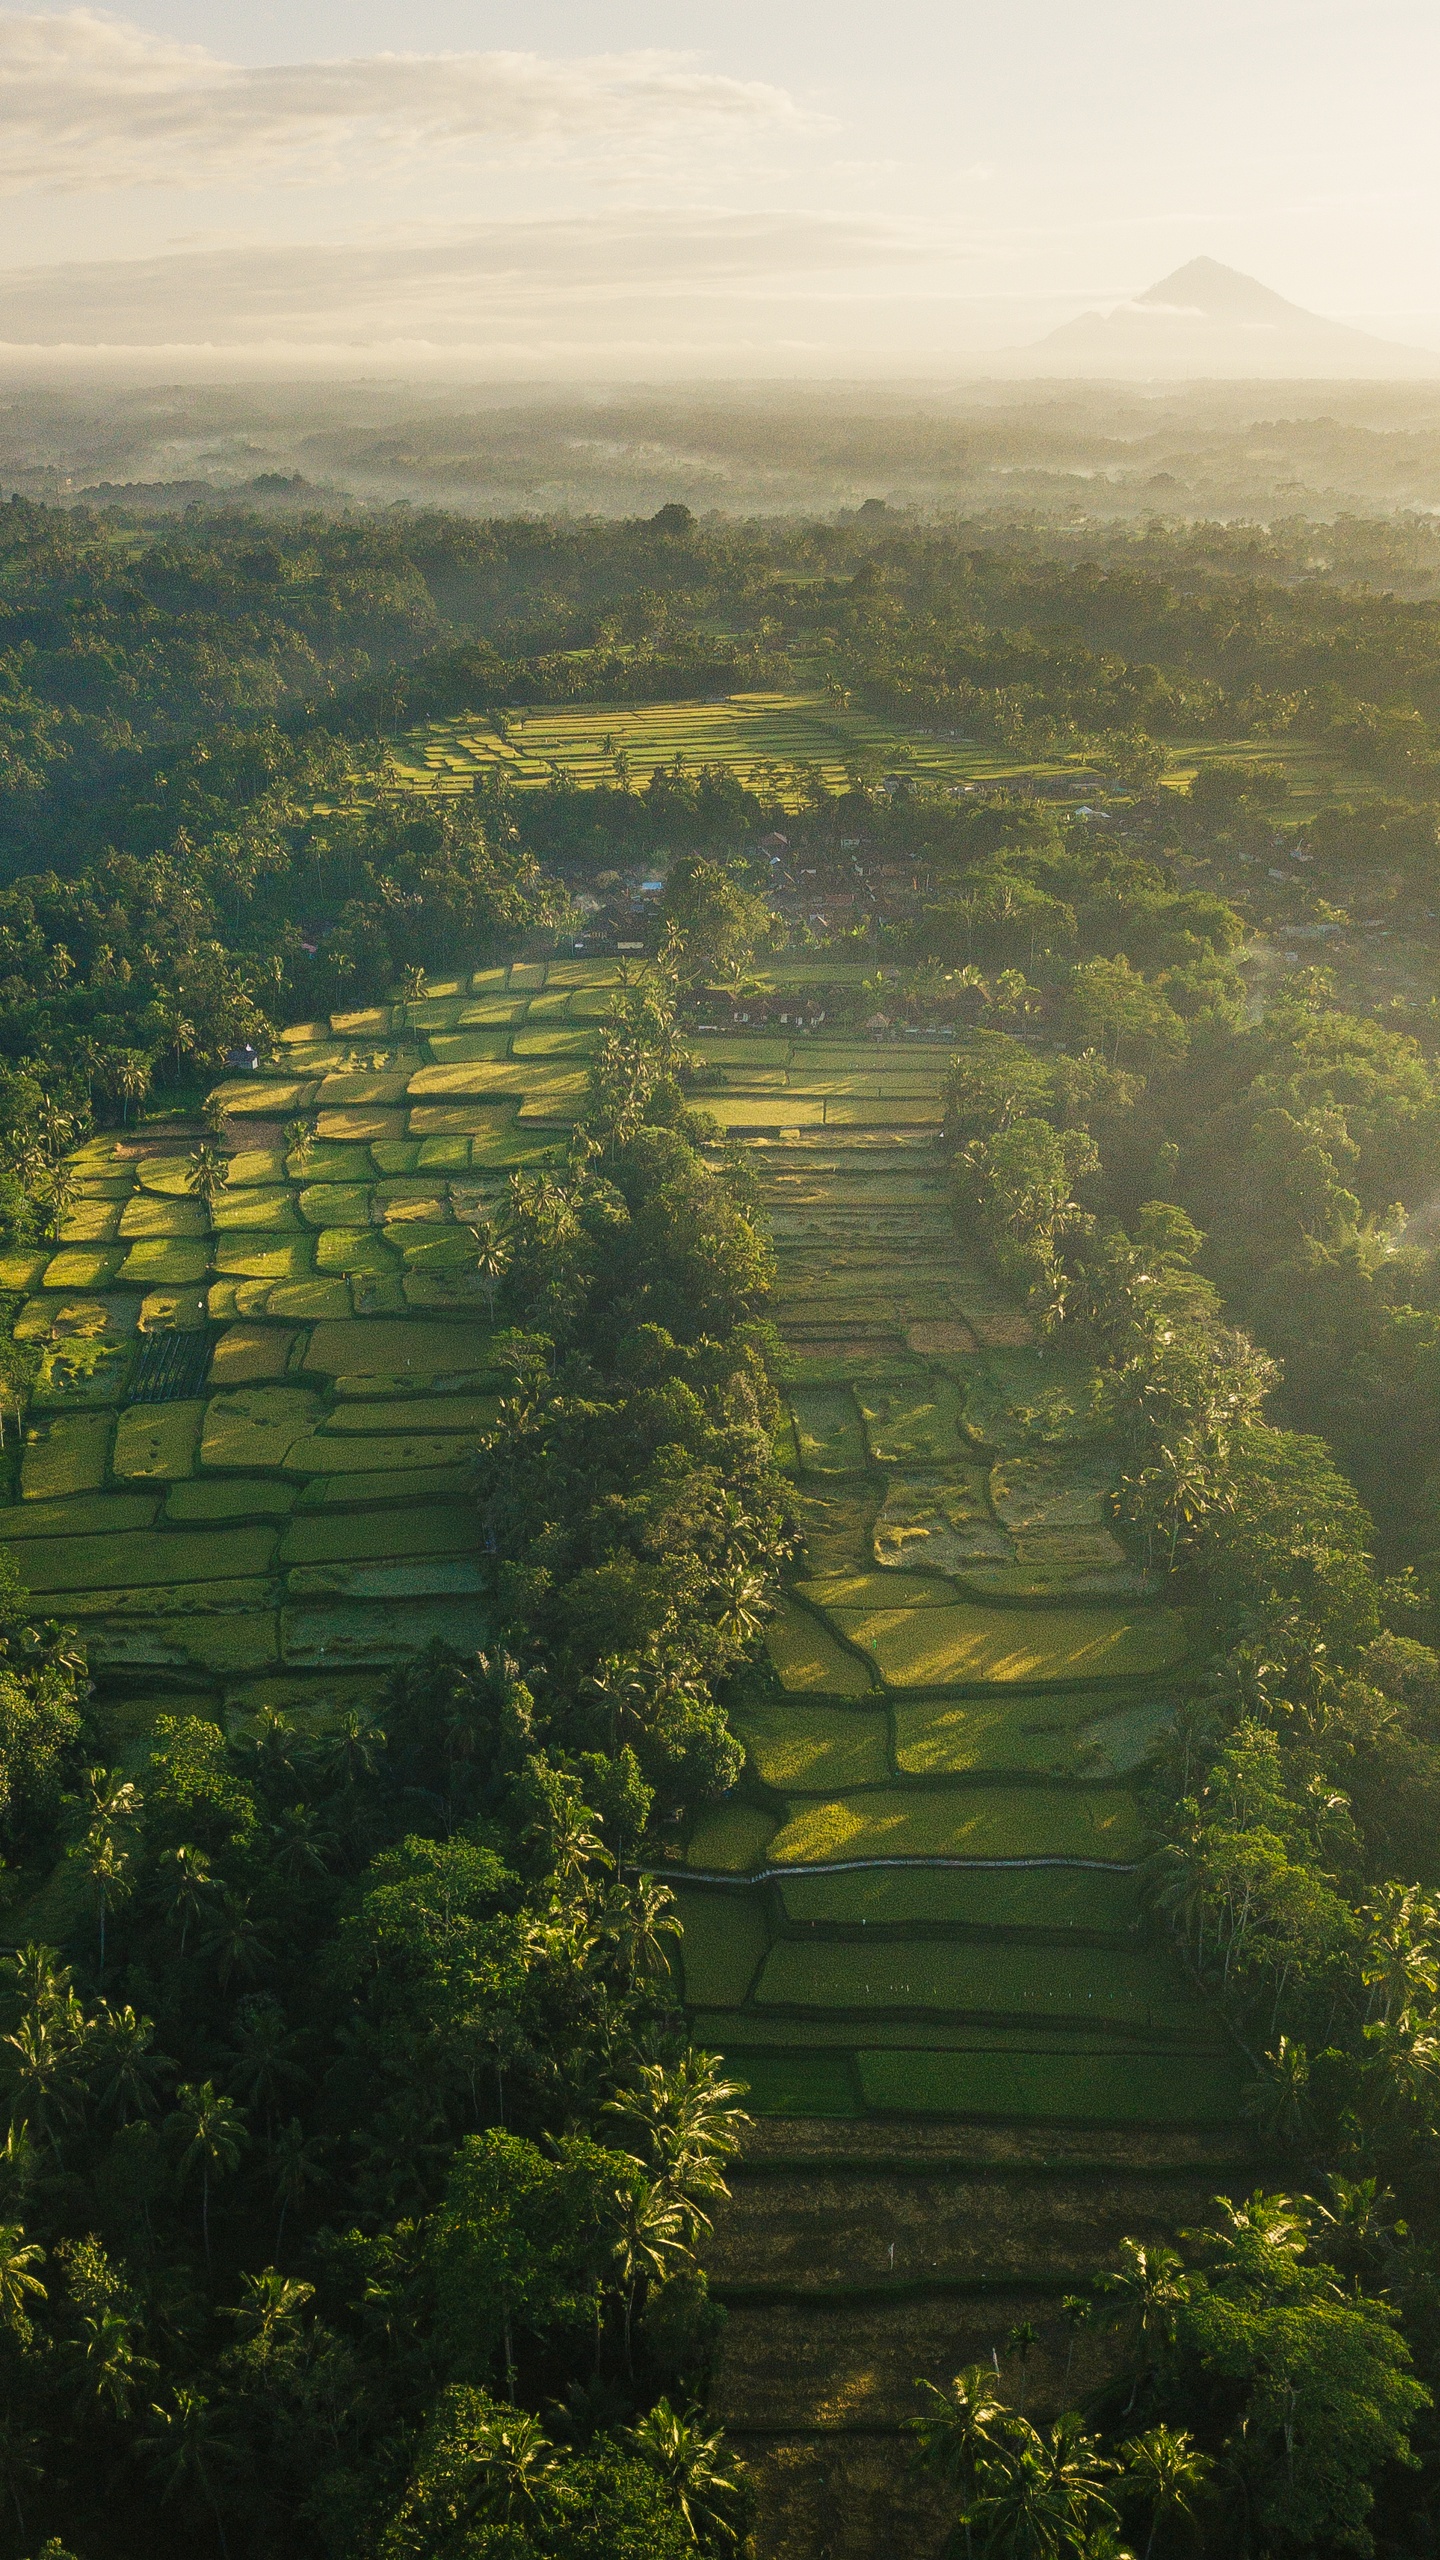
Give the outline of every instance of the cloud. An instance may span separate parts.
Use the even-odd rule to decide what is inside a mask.
[[[186,250],[148,258],[56,264],[0,272],[0,341],[16,344],[130,343],[209,334],[219,343],[287,330],[366,338],[377,331],[421,336],[465,322],[471,331],[496,313],[543,299],[552,307],[644,298],[825,289],[827,281],[904,263],[921,245],[907,226],[829,215],[666,210],[496,222],[408,240]]]
[[[7,373],[83,363],[180,374],[220,370],[465,372],[673,370],[733,350],[762,365],[861,334],[924,336],[928,304],[954,297],[954,257],[921,226],[844,215],[663,209],[496,222],[399,240],[197,249],[129,260],[79,262],[0,272],[0,362]]]
[[[785,91],[704,71],[687,55],[648,49],[560,59],[516,52],[373,55],[281,65],[242,66],[85,7],[54,13],[0,10],[0,190],[76,190],[181,184],[282,174],[307,179],[331,176],[358,158],[404,163],[428,152],[471,148],[544,155],[575,144],[661,145],[704,127],[732,132],[804,121]]]

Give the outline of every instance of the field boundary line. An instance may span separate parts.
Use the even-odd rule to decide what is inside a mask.
[[[1099,1872],[1110,1876],[1139,1873],[1141,1861],[1125,1862],[1055,1855],[1009,1858],[963,1858],[936,1854],[783,1864],[746,1872],[656,1866],[630,1869],[625,1872],[654,1876],[670,1882],[703,1883],[740,1888],[810,1876],[874,1872],[882,1870],[993,1872],[1052,1870]]]

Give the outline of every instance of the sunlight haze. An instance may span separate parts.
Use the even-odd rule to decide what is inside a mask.
[[[1021,0],[1003,13],[910,0],[880,15],[849,0],[707,11],[646,5],[459,5],[457,0],[247,6],[146,0],[124,12],[61,7],[0,10],[0,184],[8,203],[0,335],[12,362],[172,366],[573,378],[942,373],[993,364],[1088,310],[1118,305],[1200,255],[1259,278],[1290,301],[1404,347],[1440,348],[1431,116],[1440,31],[1418,0],[1356,8],[1206,0],[1199,9]]]

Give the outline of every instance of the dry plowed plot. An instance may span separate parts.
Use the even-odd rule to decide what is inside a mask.
[[[74,1158],[77,1193],[55,1252],[24,1256],[5,1277],[26,1295],[14,1330],[41,1348],[42,1367],[0,1531],[38,1601],[83,1623],[92,1666],[118,1701],[131,1700],[137,1745],[145,1714],[183,1697],[242,1714],[283,1688],[288,1711],[330,1717],[436,1640],[474,1648],[489,1628],[471,1493],[471,1454],[497,1413],[493,1333],[469,1230],[490,1217],[510,1171],[561,1155],[615,971],[566,965],[488,970],[406,1007],[378,1006],[291,1028],[280,1041],[280,1064],[220,1088],[229,1128],[226,1184],[209,1205],[194,1188],[195,1136],[127,1134],[91,1140]],[[299,1119],[310,1135],[288,1156],[280,1135]]]

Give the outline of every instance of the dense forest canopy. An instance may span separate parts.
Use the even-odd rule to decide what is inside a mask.
[[[1174,2548],[1197,2500],[1216,2552],[1426,2552],[1434,2543],[1440,2123],[1440,1160],[1440,604],[1390,591],[1390,537],[1205,526],[1088,538],[867,516],[849,523],[479,522],[438,515],[142,518],[12,501],[0,514],[0,1214],[11,1246],[59,1239],[79,1136],[170,1113],[194,1141],[197,1199],[226,1180],[199,1113],[228,1051],[342,1007],[422,1005],[428,975],[553,950],[628,882],[647,974],[618,987],[565,1158],[512,1181],[501,1239],[473,1236],[507,1387],[472,1486],[497,1642],[477,1658],[437,1653],[322,1738],[273,1715],[241,1734],[176,1705],[135,1781],[77,1639],[7,1589],[0,1638],[0,1820],[15,1911],[58,1864],[85,1877],[84,1929],[0,1957],[0,2539],[13,2554],[179,2549],[515,2560],[736,2549],[750,2527],[746,2488],[700,2410],[723,2319],[703,2279],[704,2233],[737,2139],[733,2088],[687,2042],[670,1967],[673,1915],[639,1857],[729,1790],[743,1760],[728,1717],[798,1530],[778,1451],[772,1253],[743,1162],[720,1151],[689,1029],[760,1013],[765,960],[803,952],[831,1023],[948,1043],[941,1159],[963,1230],[1042,1344],[1089,1364],[1117,1534],[1203,1633],[1204,1674],[1147,1774],[1152,1913],[1244,2051],[1262,2190],[1171,2252],[1095,2272],[1126,2342],[1123,2381],[1043,2432],[964,2376],[919,2431],[974,2551],[1115,2554],[1123,2515]],[[883,754],[747,772],[671,759],[637,781],[611,746],[602,781],[416,789],[397,757],[402,732],[446,718],[785,692],[889,725]],[[954,733],[1011,761],[986,788],[926,781],[905,746]],[[23,1404],[42,1354],[6,1339],[6,1411]],[[278,1155],[303,1173],[315,1141],[298,1123]]]

